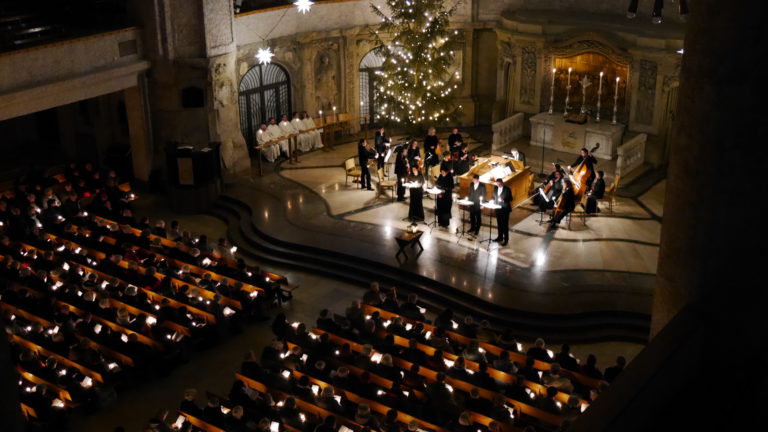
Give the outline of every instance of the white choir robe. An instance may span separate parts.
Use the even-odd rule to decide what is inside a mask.
[[[269,131],[274,139],[281,138],[286,136],[281,128],[276,124],[268,126],[268,133]],[[278,144],[280,150],[285,152],[287,155],[288,151],[288,140],[281,140]]]
[[[306,128],[303,123],[301,119],[295,117],[291,122],[293,126],[300,134],[297,138],[297,148],[303,152],[306,152],[312,149],[312,140],[309,133],[305,133]]]
[[[270,162],[274,162],[279,156],[280,152],[279,145],[276,143],[265,146],[260,150],[265,159]],[[257,133],[257,138],[258,144],[263,146],[267,143],[274,140],[275,138],[269,130],[264,131],[259,129]]]
[[[314,149],[318,149],[323,147],[322,142],[322,137],[321,135],[322,129],[315,129],[308,134],[311,138],[312,148]],[[317,127],[312,117],[308,116],[303,120],[306,129],[313,129]]]
[[[294,127],[290,121],[282,121],[278,124],[282,132],[282,136],[287,137],[294,134],[299,133]],[[287,154],[289,151],[287,139],[285,142],[285,148],[284,150]],[[281,148],[283,147],[283,143],[281,140]]]

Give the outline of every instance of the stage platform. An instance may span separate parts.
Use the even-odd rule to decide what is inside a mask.
[[[393,202],[390,192],[360,190],[354,182],[346,185],[342,161],[356,154],[355,143],[346,143],[328,151],[317,151],[301,156],[299,164],[281,163],[261,177],[240,180],[227,187],[218,212],[218,217],[230,219],[230,236],[259,253],[311,269],[362,282],[377,279],[421,293],[424,298],[444,298],[446,303],[495,318],[503,318],[540,334],[549,326],[552,333],[591,328],[596,339],[614,338],[637,341],[644,340],[647,330],[658,255],[664,185],[663,181],[637,197],[617,197],[614,213],[587,218],[585,226],[580,217],[572,219],[570,231],[564,227],[549,234],[532,207],[523,206],[512,212],[510,242],[506,247],[482,241],[488,237],[488,225],[484,226],[478,239],[457,235],[463,213],[455,207],[449,229],[431,229],[422,223],[424,254],[405,260],[395,258],[397,247],[394,236],[406,227],[407,203]],[[424,205],[428,222],[432,220],[433,201],[426,199]],[[478,149],[478,143],[472,143],[470,150]]]

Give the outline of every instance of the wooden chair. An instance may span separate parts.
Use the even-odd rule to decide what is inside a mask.
[[[391,197],[394,202],[396,194],[397,180],[384,179],[383,168],[381,169],[377,169],[377,176],[378,182],[377,195],[382,193],[386,189],[391,189],[392,193]]]
[[[608,208],[610,213],[613,214],[613,207],[615,200],[615,195],[619,186],[621,175],[615,175],[612,183],[606,190],[602,199],[597,200],[599,205],[604,202],[608,202]]]
[[[353,180],[360,180],[361,175],[362,171],[360,167],[356,166],[354,157],[345,160],[344,164],[345,174],[345,186],[349,185],[348,184],[348,178],[352,176]]]

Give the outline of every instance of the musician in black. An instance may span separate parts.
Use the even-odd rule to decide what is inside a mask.
[[[421,152],[419,148],[416,140],[411,140],[407,152],[407,156],[408,162],[410,167],[418,167],[419,163],[422,159],[421,156]]]
[[[428,133],[424,140],[424,155],[427,169],[439,163],[439,158],[437,155],[437,149],[439,145],[439,138],[437,137],[435,128],[431,127],[433,128],[429,128]]]
[[[606,185],[605,187],[604,172],[602,171],[597,171],[596,179],[592,185],[591,189],[588,192],[587,204],[585,209],[587,214],[595,213],[600,211],[597,204],[598,200],[603,198],[604,196]]]
[[[499,178],[496,181],[492,198],[494,203],[501,206],[496,212],[498,235],[493,241],[498,242],[503,246],[508,245],[509,235],[509,218],[511,211],[512,194],[510,188],[504,185],[503,179]]]
[[[459,176],[469,171],[471,165],[470,158],[469,154],[463,150],[459,150],[455,155],[452,155],[452,159],[454,172],[454,176]]]
[[[361,188],[364,188],[368,190],[373,190],[371,183],[371,175],[368,168],[368,164],[369,160],[375,157],[375,152],[371,151],[367,146],[367,141],[364,139],[359,139],[358,150],[359,165],[361,170],[361,174],[360,178]]]
[[[452,159],[452,155],[450,153],[446,153],[443,160],[440,164],[440,171],[446,171],[449,175],[453,176],[455,175],[454,170],[454,163]]]
[[[545,211],[554,207],[554,205],[562,193],[563,189],[563,175],[562,171],[554,171],[552,180],[543,185],[539,193],[535,198],[535,202],[539,207],[541,211]]]
[[[406,181],[410,183],[414,183],[418,186],[410,188],[410,197],[408,218],[414,222],[419,222],[424,220],[423,197],[423,190],[424,178],[417,166],[410,166],[410,175],[408,176]]]
[[[562,211],[558,212],[552,219],[550,223],[549,230],[555,230],[564,217],[575,209],[575,197],[573,187],[571,181],[567,179],[563,180],[562,205]]]
[[[587,188],[590,188],[592,183],[595,178],[594,167],[597,163],[597,160],[590,151],[585,148],[581,148],[580,155],[573,164],[569,165],[571,169],[578,167],[582,162],[587,165],[591,173],[591,175],[587,178],[586,182]]]
[[[457,128],[454,128],[448,138],[449,151],[452,153],[458,152],[458,151],[462,150],[463,145],[463,141],[462,136]]]
[[[390,143],[390,139],[386,133],[384,127],[380,127],[375,133],[374,142],[374,150],[378,153],[377,162],[377,169],[384,169],[385,165],[385,157]]]
[[[562,179],[563,176],[564,178],[564,171],[560,164],[556,163],[553,164],[554,169],[547,177],[545,181],[545,183],[546,183],[554,179],[557,172],[559,172]]]
[[[469,210],[470,214],[470,228],[469,232],[479,236],[479,232],[481,225],[481,201],[485,199],[486,193],[486,189],[484,184],[480,183],[479,175],[475,174],[469,188],[469,194],[468,199],[473,202]]]
[[[436,196],[436,206],[438,225],[441,227],[447,228],[450,224],[452,203],[452,191],[454,186],[453,177],[445,170],[441,169],[440,174],[436,180],[435,187],[444,191]]]
[[[511,158],[514,160],[522,162],[524,167],[526,165],[526,161],[525,154],[514,147],[510,152]]]
[[[402,185],[409,173],[409,167],[407,155],[407,149],[404,145],[398,148],[398,151],[395,162],[395,173],[397,177],[397,201],[401,202],[405,200],[405,187]]]

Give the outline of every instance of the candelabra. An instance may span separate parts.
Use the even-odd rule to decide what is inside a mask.
[[[564,117],[568,116],[569,104],[571,87],[570,82],[572,68],[570,66],[568,69],[568,75],[566,89],[566,94],[564,112]]]
[[[554,67],[552,70],[552,78],[550,90],[550,103],[549,107],[548,114],[552,115],[553,113],[554,92],[555,76],[556,70]]]
[[[616,79],[615,93],[614,98],[613,116],[612,120],[612,124],[617,124],[617,110],[618,94],[618,90],[620,78],[618,76]]]
[[[581,84],[582,88],[582,103],[580,109],[580,114],[585,114],[586,112],[586,90],[591,84],[587,76],[588,75],[584,75],[582,79],[578,82]]]

